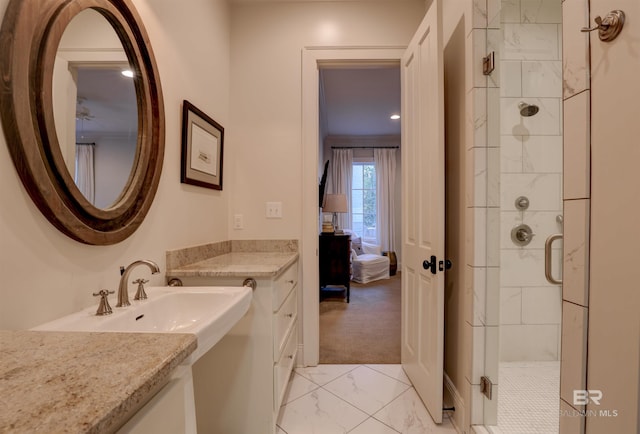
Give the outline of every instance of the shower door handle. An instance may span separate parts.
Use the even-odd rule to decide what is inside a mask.
[[[555,279],[552,275],[552,246],[553,242],[559,239],[563,239],[563,234],[553,234],[546,239],[545,246],[545,276],[548,282],[552,284],[562,284],[562,279]]]

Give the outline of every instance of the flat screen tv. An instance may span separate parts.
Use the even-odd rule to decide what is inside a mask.
[[[319,188],[319,207],[322,208],[324,203],[324,200],[326,183],[329,160],[325,162],[323,174],[320,181]]]

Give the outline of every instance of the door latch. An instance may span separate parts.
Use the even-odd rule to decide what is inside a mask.
[[[446,260],[442,261],[444,260],[439,261],[439,271],[443,271],[448,270],[452,268],[452,263],[450,260],[446,259]]]
[[[437,264],[438,270],[436,270],[436,265],[437,259],[435,255],[431,255],[430,260],[423,260],[423,268],[426,270],[430,270],[431,273],[435,275],[439,271],[444,271],[452,268],[452,263],[449,259],[444,260],[440,260]]]
[[[435,255],[431,255],[430,260],[424,260],[423,263],[423,268],[426,270],[430,270],[432,274],[436,275],[436,261],[437,259]]]

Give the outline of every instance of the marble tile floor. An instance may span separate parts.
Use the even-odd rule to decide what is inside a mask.
[[[398,433],[417,434],[456,434],[455,428],[446,412],[441,425],[435,424],[414,389],[400,365],[319,365],[315,367],[298,368],[293,372],[277,421],[277,434],[331,434],[335,433],[364,434],[394,434]]]

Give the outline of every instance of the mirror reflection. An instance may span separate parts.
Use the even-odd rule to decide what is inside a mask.
[[[115,203],[127,186],[136,156],[138,133],[138,118],[135,79],[130,72],[126,54],[116,33],[107,20],[97,11],[88,9],[75,16],[65,30],[59,45],[54,66],[53,85],[54,116],[58,138],[67,169],[85,198],[98,208],[107,209]]]

